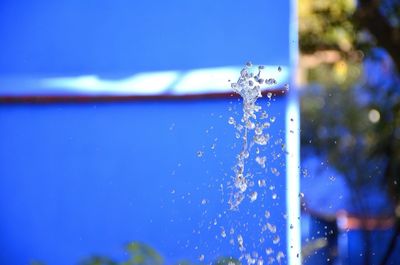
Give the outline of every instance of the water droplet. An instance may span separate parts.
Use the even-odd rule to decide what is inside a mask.
[[[272,233],[276,233],[277,229],[276,226],[269,223],[267,223],[267,227],[270,232]]]
[[[204,205],[208,202],[207,201],[206,199],[202,199],[201,204]]]
[[[201,254],[199,257],[199,261],[204,261],[205,256],[203,255],[205,254]]]
[[[229,117],[228,122],[228,123],[232,125],[233,124],[235,124],[235,121],[233,117]]]
[[[276,117],[272,116],[270,119],[270,122],[274,123],[276,121]]]
[[[211,146],[211,149],[214,150],[216,146],[216,144],[214,142]]]
[[[265,212],[265,216],[267,219],[270,218],[270,213],[267,209]]]
[[[272,199],[275,199],[273,200],[277,199],[277,194],[275,193],[273,194],[272,195]]]
[[[266,111],[263,111],[260,116],[260,119],[264,119],[268,118],[268,115]]]
[[[227,234],[226,236],[226,232],[224,228],[222,227],[221,226],[222,231],[221,229],[221,237],[226,238]]]
[[[271,171],[274,175],[279,176],[280,174],[277,168],[273,167],[272,169],[271,167]]]
[[[249,157],[249,153],[246,149],[245,151],[242,151],[240,155],[241,155],[242,158],[247,159]]]
[[[247,182],[246,178],[244,178],[243,174],[238,174],[236,177],[234,184],[236,188],[238,188],[243,194],[244,190],[245,192],[247,188]]]
[[[268,138],[269,135],[255,135],[253,139],[253,141],[257,144],[262,145],[266,145],[269,140],[269,136]]]
[[[263,168],[265,168],[266,158],[265,156],[260,157],[258,156],[257,155],[256,159],[255,159],[258,164]],[[265,180],[264,183],[265,185]]]
[[[236,124],[235,128],[240,132],[243,128],[243,125],[239,124]]]
[[[243,242],[244,244],[242,235],[239,234],[237,237],[237,242],[238,240],[239,247],[243,247]]]
[[[299,198],[304,198],[304,193],[302,192],[299,193]]]
[[[247,62],[246,63],[247,68],[248,67],[252,67],[252,63],[253,62],[249,61]]]
[[[267,96],[270,100],[272,97],[272,92],[268,92],[267,95]]]
[[[203,157],[204,153],[205,152],[200,151],[197,151],[197,157]]]
[[[258,193],[254,191],[254,193],[253,191],[250,195],[250,201],[253,202],[256,200],[257,200],[258,194]]]
[[[279,72],[283,71],[282,70],[281,66],[279,66],[278,69]]]
[[[277,253],[276,260],[279,262],[277,263],[281,263],[281,259],[285,257],[284,253],[281,251],[280,251]]]
[[[270,127],[270,123],[269,122],[265,122],[264,124],[263,122],[263,128],[269,128]]]
[[[246,128],[250,129],[251,130],[255,128],[255,124],[253,122],[249,121],[247,121],[246,124]]]
[[[278,244],[280,241],[280,237],[277,235],[276,234],[273,238],[272,242],[274,243],[272,244]]]
[[[265,187],[266,185],[266,181],[264,179],[260,179],[259,181],[258,179],[258,186],[261,187]]]
[[[255,129],[255,134],[257,135],[261,135],[263,133],[263,129],[262,128],[257,126]]]
[[[246,78],[246,77],[248,74],[247,70],[245,68],[241,70],[240,74],[242,78]]]
[[[290,224],[290,229],[293,229],[294,228],[293,224]]]
[[[269,255],[270,255],[274,252],[272,248],[267,248],[266,250],[266,254]]]

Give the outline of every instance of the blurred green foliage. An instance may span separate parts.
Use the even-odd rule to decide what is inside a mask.
[[[390,192],[394,201],[398,203],[400,199],[400,84],[397,69],[400,64],[400,56],[397,56],[400,51],[400,1],[386,0],[359,0],[357,4],[355,0],[299,0],[300,73],[302,74],[303,88],[301,102],[302,134],[301,133],[303,147],[313,148],[322,157],[328,157],[329,164],[339,170],[347,179],[349,186],[353,191],[369,185],[379,185]],[[387,63],[388,59],[374,58],[377,45],[381,45],[391,57],[392,63]],[[365,69],[365,59],[371,64],[377,64],[377,69]],[[378,82],[368,82],[369,78],[379,80]],[[394,81],[388,84],[387,79]]]
[[[321,0],[317,1],[313,0],[299,0],[299,28],[300,32],[299,39],[300,48],[303,53],[314,53],[314,51],[332,49],[339,50],[345,52],[353,49],[357,36],[356,30],[352,22],[351,17],[355,9],[355,1],[351,0],[338,0],[334,1],[330,0]]]
[[[122,261],[117,261],[107,256],[103,255],[94,255],[85,259],[78,264],[83,265],[161,265],[165,264],[163,259],[161,255],[154,249],[148,245],[144,243],[138,242],[132,242],[127,244],[125,248],[128,258]],[[240,261],[231,257],[221,257],[210,264],[217,265],[241,265]],[[183,260],[176,263],[176,265],[196,265],[203,264],[203,262],[195,262]],[[33,265],[45,265],[45,263],[35,261],[30,264]]]

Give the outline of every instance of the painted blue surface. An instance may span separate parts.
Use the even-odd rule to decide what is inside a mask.
[[[172,1],[140,1],[122,0],[108,1],[78,0],[40,1],[4,0],[0,2],[0,75],[24,74],[29,75],[56,74],[72,75],[79,74],[100,74],[104,76],[122,76],[137,72],[161,70],[184,70],[209,67],[241,65],[250,59],[256,63],[275,65],[289,65],[289,1],[270,1],[254,0],[250,2],[226,0],[215,1],[211,0],[193,1],[176,0]]]
[[[269,159],[268,172],[258,172],[256,178],[265,175],[276,188],[278,200],[271,200],[271,190],[265,189],[265,199],[252,204],[246,202],[240,212],[227,212],[228,191],[221,192],[220,185],[228,182],[238,149],[233,128],[228,125],[230,99],[222,100],[143,102],[99,104],[0,105],[0,248],[0,264],[26,265],[31,260],[41,260],[50,265],[76,264],[82,258],[97,253],[123,258],[123,244],[132,241],[142,241],[158,249],[169,264],[180,259],[197,260],[200,254],[205,254],[205,260],[209,261],[221,255],[240,255],[236,247],[230,246],[229,239],[220,239],[221,225],[227,230],[232,226],[236,227],[235,239],[240,232],[246,242],[258,242],[260,235],[259,222],[267,208],[271,211],[271,223],[276,224],[281,241],[273,250],[286,252],[285,195],[284,154],[274,162],[272,158],[281,149],[280,144],[267,147],[264,151]],[[194,69],[243,65],[248,59],[258,64],[288,66],[290,73],[289,42],[289,1],[182,1],[97,1],[83,0],[39,1],[5,0],[0,2],[0,85],[21,95],[40,88],[25,84],[30,78],[95,76],[102,80],[123,80],[139,73],[159,71],[182,71],[186,73]],[[269,109],[270,114],[277,116],[277,120],[270,130],[271,136],[285,138],[285,98],[280,98]],[[271,241],[272,234],[268,234],[265,245],[246,246],[248,250],[255,249],[264,254]],[[5,81],[8,77],[20,80],[29,90],[12,82],[9,87]],[[280,169],[280,176],[273,176],[270,171],[271,166]],[[195,156],[198,150],[204,150],[203,158]],[[217,146],[213,152],[210,148],[214,142]]]
[[[227,100],[176,101],[93,104],[25,105],[0,105],[0,249],[0,264],[24,265],[31,260],[40,260],[49,265],[66,265],[75,264],[83,258],[95,253],[121,258],[123,244],[138,240],[154,246],[166,259],[168,264],[183,259],[197,261],[200,254],[204,254],[207,262],[221,255],[240,255],[238,249],[229,245],[229,232],[227,240],[220,237],[221,225],[228,231],[231,225],[236,228],[235,239],[240,232],[246,242],[255,242],[254,248],[264,255],[267,246],[285,252],[285,185],[284,156],[273,162],[274,152],[279,153],[281,146],[273,141],[284,136],[285,97],[276,100],[268,110],[265,101],[261,105],[278,118],[268,131],[275,137],[271,141],[271,145],[261,150],[268,160],[267,173],[252,165],[256,178],[266,177],[268,186],[274,184],[278,195],[277,201],[270,198],[272,193],[267,187],[259,196],[266,196],[254,203],[244,202],[240,212],[228,212],[228,192],[225,185],[230,178],[238,149],[239,140],[235,139],[234,130],[227,122],[228,117],[235,114],[238,102]],[[270,222],[277,225],[281,241],[277,246],[271,243],[272,234],[268,232],[265,245],[257,245],[260,234],[259,220],[263,219],[265,209],[271,210]],[[271,175],[270,167],[277,167],[280,171],[280,176]],[[204,151],[204,156],[200,158],[195,153],[200,150]],[[213,143],[217,143],[215,150],[210,149]],[[205,206],[200,202],[204,199],[208,200]],[[220,189],[220,184],[224,184],[224,193]],[[230,105],[235,110],[228,112]],[[247,246],[248,251],[254,247]]]
[[[343,253],[341,262],[345,264],[351,264],[360,265],[365,264],[368,259],[371,264],[380,264],[382,261],[386,250],[395,232],[394,229],[368,231],[356,230],[350,230],[349,232],[340,234],[340,243],[344,243],[341,250]],[[393,265],[400,264],[400,240],[398,240],[386,264]],[[367,240],[370,240],[370,249],[367,248]]]

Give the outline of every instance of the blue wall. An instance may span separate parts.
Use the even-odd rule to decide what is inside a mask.
[[[229,192],[226,185],[232,173],[235,156],[239,151],[239,142],[234,135],[234,129],[227,122],[228,117],[238,113],[227,111],[230,106],[240,111],[239,102],[227,100],[173,101],[94,104],[24,105],[0,105],[0,175],[0,264],[22,265],[33,259],[45,261],[49,265],[70,265],[94,253],[106,254],[119,258],[124,243],[135,240],[144,241],[159,250],[169,263],[185,258],[197,261],[199,254],[205,254],[206,262],[222,255],[240,255],[237,246],[231,248],[227,239],[219,237],[222,225],[228,230],[231,226],[236,229],[235,238],[241,232],[246,242],[254,242],[255,246],[248,245],[248,250],[255,249],[264,254],[267,246],[285,252],[285,187],[284,157],[274,161],[273,152],[280,153],[281,144],[275,145],[274,140],[284,136],[284,114],[285,98],[278,98],[267,111],[278,118],[269,131],[274,137],[269,146],[261,150],[268,158],[266,173],[253,165],[252,171],[256,173],[256,179],[264,176],[267,180],[267,188],[271,183],[277,187],[278,200],[271,199],[272,192],[268,188],[260,189],[259,199],[254,203],[243,203],[239,212],[228,211],[227,201]],[[260,219],[265,225],[264,212],[267,208],[271,213],[270,222],[277,225],[281,241],[277,246],[271,243],[272,234],[268,233],[264,244],[257,245],[260,235]],[[271,175],[270,167],[279,167],[281,176]],[[199,150],[204,150],[204,156],[200,158],[195,154]],[[200,204],[203,199],[207,199],[207,205]],[[213,143],[217,143],[215,150],[210,149]],[[220,184],[224,184],[224,193],[220,189]],[[219,223],[213,226],[214,218]],[[267,110],[265,101],[261,104]]]
[[[240,212],[227,212],[228,191],[220,192],[220,185],[228,182],[239,146],[234,134],[234,129],[227,124],[228,117],[235,114],[227,111],[229,106],[237,106],[238,101],[215,100],[114,103],[100,104],[0,105],[0,249],[0,264],[27,265],[29,260],[41,260],[50,265],[70,265],[91,254],[99,253],[121,258],[123,244],[135,240],[144,241],[159,250],[169,263],[185,258],[195,261],[203,253],[208,261],[222,255],[239,255],[238,250],[220,237],[221,225],[228,229],[232,226],[244,236],[245,242],[258,242],[260,235],[260,222],[266,208],[271,211],[271,223],[277,224],[281,242],[273,248],[285,252],[285,187],[284,156],[274,161],[273,150],[280,151],[280,144],[266,147],[263,151],[269,160],[267,172],[259,171],[255,177],[266,176],[268,184],[277,186],[278,199],[272,201],[270,189],[264,189],[256,203],[244,203]],[[76,0],[44,1],[2,0],[0,4],[0,88],[13,89],[4,85],[7,77],[18,77],[68,76],[92,74],[107,78],[122,78],[136,73],[149,71],[188,70],[221,66],[239,66],[249,60],[261,64],[289,66],[289,1],[233,1],[229,0],[175,1],[134,1],[126,0],[104,1]],[[284,122],[286,99],[282,96],[268,110],[277,120],[270,130],[271,135],[284,138],[285,132]],[[264,244],[248,246],[248,250],[255,249],[264,254],[265,248],[271,245],[272,234],[268,234]],[[270,173],[270,167],[280,168],[280,177]],[[198,150],[204,150],[204,156],[200,158],[195,155]],[[216,150],[209,149],[215,141]],[[203,199],[208,200],[205,205],[200,204]]]
[[[119,0],[111,1],[75,0],[41,1],[3,0],[0,4],[0,75],[22,74],[26,75],[61,74],[69,75],[82,74],[124,75],[136,72],[160,70],[185,70],[197,68],[232,65],[240,65],[249,60],[259,63],[275,65],[289,65],[289,1],[268,1],[256,0],[250,1],[214,0],[190,1],[181,0],[169,1],[151,1]]]

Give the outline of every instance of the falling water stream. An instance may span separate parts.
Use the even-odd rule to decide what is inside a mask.
[[[270,142],[273,137],[268,133],[268,128],[276,121],[276,116],[271,116],[257,104],[257,100],[262,97],[262,90],[271,85],[276,84],[276,80],[272,78],[265,78],[262,74],[263,66],[254,67],[249,61],[240,72],[240,76],[236,82],[231,83],[232,89],[242,97],[243,107],[242,116],[239,120],[235,120],[232,116],[228,119],[228,123],[234,126],[236,130],[236,138],[241,139],[241,149],[239,153],[236,157],[236,163],[233,168],[232,191],[228,202],[229,206],[232,211],[238,211],[241,203],[247,198],[251,203],[256,201],[259,196],[256,190],[250,188],[254,186],[254,172],[251,172],[250,167],[246,169],[246,165],[252,158],[263,170],[267,167],[265,175],[271,173],[277,176],[280,174],[277,168],[271,167],[269,173],[267,163],[267,157],[260,152],[260,147],[265,146]],[[263,255],[255,252],[246,252],[244,237],[240,234],[236,236],[238,248],[243,255],[239,258],[250,264],[264,265]],[[276,245],[280,242],[280,238],[277,234],[277,226],[267,221],[261,224],[261,233],[268,232],[272,235],[271,239],[272,243]],[[279,264],[285,256],[281,251],[272,256],[274,251],[270,248],[265,249],[267,257],[267,263],[272,265],[276,260]],[[267,184],[265,178],[259,178],[257,182],[259,188],[265,188]],[[270,106],[273,93],[267,92],[267,106]],[[272,193],[272,199],[275,200],[277,195],[274,191],[275,187],[272,185],[268,188]],[[280,146],[284,150],[283,140],[280,138],[273,143]],[[266,220],[270,219],[270,211],[266,210],[265,215]],[[261,236],[258,242],[263,243],[265,239]],[[253,147],[255,150],[255,157],[251,157]],[[280,73],[281,69],[279,66],[278,70]]]

